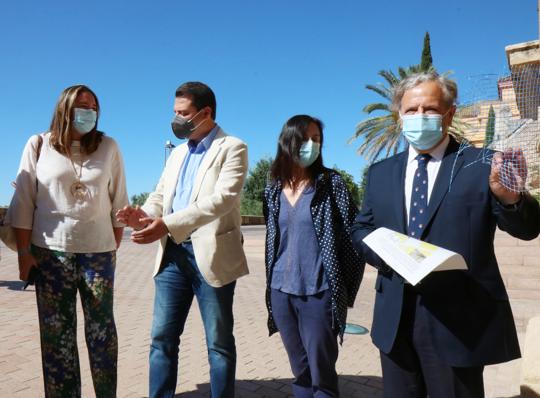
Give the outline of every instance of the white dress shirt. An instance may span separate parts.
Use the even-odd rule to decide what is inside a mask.
[[[444,154],[449,143],[448,134],[443,141],[429,153],[431,157],[430,161],[427,163],[428,183],[428,204],[433,189]],[[418,162],[415,158],[420,153],[411,145],[409,145],[408,157],[405,178],[405,193],[406,219],[408,224],[409,215],[414,176],[416,170],[418,166]]]

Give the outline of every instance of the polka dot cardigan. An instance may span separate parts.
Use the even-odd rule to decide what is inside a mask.
[[[358,212],[344,181],[338,173],[333,170],[327,169],[317,177],[315,183],[315,193],[310,206],[313,221],[317,238],[321,252],[323,267],[331,292],[333,327],[338,333],[342,342],[346,322],[347,308],[353,306],[363,274],[365,263],[362,257],[353,248],[350,236],[350,228]],[[265,260],[267,278],[266,301],[269,315],[268,320],[269,335],[278,331],[273,319],[270,298],[270,283],[272,279],[272,272],[279,246],[279,226],[278,222],[280,207],[280,198],[282,187],[280,180],[269,184],[264,190],[263,209],[267,229],[266,233]]]

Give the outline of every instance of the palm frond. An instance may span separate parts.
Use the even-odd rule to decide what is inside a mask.
[[[455,73],[453,72],[455,71],[449,70],[445,72],[440,76],[442,76],[447,77]],[[435,71],[434,67],[433,70]]]
[[[407,68],[402,67],[398,67],[398,75],[399,75],[401,79],[403,79],[407,72]]]
[[[382,123],[388,123],[392,124],[394,122],[393,117],[391,114],[386,115],[373,117],[372,117],[361,122],[356,126],[356,131],[360,131]]]
[[[384,78],[391,87],[395,86],[399,81],[400,80],[392,71],[388,70],[381,70],[377,73]]]
[[[371,163],[381,158],[381,154],[384,153],[383,159],[384,158],[397,153],[400,149],[403,142],[403,138],[399,129],[396,129],[396,125],[390,125],[384,132],[380,132],[368,142],[364,141],[364,143],[358,148],[357,153],[362,155]]]
[[[376,85],[365,85],[366,89],[373,91],[390,101],[391,101],[392,95],[391,91],[386,87],[380,84]]]
[[[364,157],[370,164],[379,158],[384,152],[385,158],[396,153],[401,147],[403,141],[400,130],[392,113],[378,118],[370,118],[360,123],[357,127],[355,136],[349,139],[349,143],[360,136],[363,140],[361,146],[357,149],[357,153]]]
[[[388,104],[380,103],[373,103],[365,106],[362,110],[364,112],[369,114],[370,113],[377,110],[392,112]]]

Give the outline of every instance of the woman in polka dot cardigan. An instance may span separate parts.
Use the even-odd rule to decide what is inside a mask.
[[[342,342],[348,306],[353,305],[362,278],[365,262],[352,246],[349,229],[358,211],[340,174],[323,166],[321,151],[323,140],[323,123],[317,119],[307,115],[297,115],[288,120],[283,127],[279,140],[276,156],[271,168],[270,181],[264,192],[263,209],[267,228],[265,257],[267,277],[266,300],[269,314],[268,325],[270,334],[279,331],[288,355],[294,376],[293,391],[296,397],[314,396],[339,397],[337,373],[335,369],[338,353],[337,336]]]

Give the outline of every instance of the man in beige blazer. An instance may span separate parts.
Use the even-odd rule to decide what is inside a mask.
[[[173,397],[176,389],[180,337],[194,296],[197,298],[205,330],[210,368],[210,380],[212,397],[234,398],[236,351],[233,333],[233,298],[236,279],[248,273],[247,263],[242,246],[240,208],[240,196],[247,169],[247,147],[241,140],[227,135],[215,122],[216,102],[214,94],[207,85],[197,82],[186,82],[177,89],[174,107],[175,116],[171,125],[176,137],[189,139],[174,149],[169,158],[155,191],[151,193],[142,208],[128,207],[118,212],[118,219],[134,228],[132,240],[137,243],[149,243],[160,239],[154,272],[155,296],[150,355],[150,397]]]

